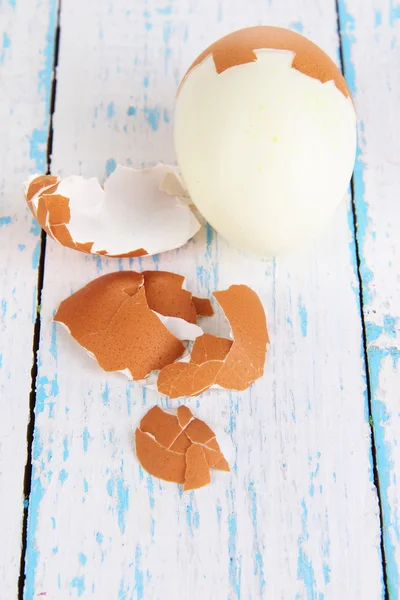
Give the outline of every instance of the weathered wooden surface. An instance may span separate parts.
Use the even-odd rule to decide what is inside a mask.
[[[283,25],[307,34],[343,65],[359,114],[359,151],[354,180],[357,240],[350,202],[344,203],[326,233],[306,252],[273,261],[255,260],[232,249],[208,227],[183,249],[138,261],[96,259],[47,243],[42,305],[31,488],[25,562],[25,599],[82,597],[132,599],[205,598],[220,599],[289,598],[313,600],[400,598],[399,448],[397,439],[400,428],[399,353],[400,259],[398,195],[400,156],[398,138],[400,8],[390,0],[338,0],[319,0],[250,0],[94,1],[64,0],[61,13],[61,42],[54,126],[53,171],[62,174],[106,175],[119,162],[136,166],[174,161],[172,130],[174,96],[182,74],[193,59],[208,43],[233,29],[258,23]],[[177,406],[154,394],[137,389],[122,376],[104,374],[51,318],[60,300],[95,276],[118,269],[161,268],[186,274],[189,289],[203,295],[241,281],[258,291],[266,308],[272,342],[265,377],[245,393],[210,392],[187,404],[227,439],[233,474],[215,473],[212,487],[184,495],[176,487],[149,477],[138,465],[132,447],[133,432],[143,412],[156,403]],[[39,230],[21,199],[20,184],[31,171],[45,172],[57,6],[56,0],[34,3],[17,0],[0,0],[0,331],[0,600],[17,599],[21,557],[24,474],[40,245]],[[206,328],[227,332],[220,314]],[[362,286],[360,303],[357,253]],[[380,527],[382,526],[384,557],[381,553]]]
[[[400,333],[400,212],[398,203],[400,162],[399,124],[400,84],[399,66],[400,62],[400,5],[390,2],[366,2],[345,0],[339,3],[345,73],[355,98],[359,120],[359,153],[354,176],[354,188],[357,213],[357,234],[360,251],[362,281],[374,433],[384,525],[383,534],[390,598],[400,598],[399,578],[400,566],[400,446],[398,442],[400,431],[400,384],[399,379]]]
[[[48,133],[55,22],[55,1],[45,0],[40,4],[32,3],[18,4],[11,0],[0,4],[0,261],[0,540],[0,596],[6,600],[16,598],[20,567],[24,471],[27,458],[27,425],[29,417],[29,397],[31,386],[32,349],[37,295],[38,268],[40,251],[40,229],[22,200],[21,183],[28,173],[46,170],[46,142]]]
[[[97,260],[48,243],[41,317],[42,321],[26,572],[26,598],[47,597],[162,598],[380,598],[383,593],[378,503],[372,475],[371,446],[352,217],[344,203],[328,231],[308,252],[270,262],[243,256],[207,229],[182,250],[139,261]],[[105,375],[50,319],[60,300],[98,274],[129,267],[169,269],[187,275],[188,287],[198,294],[245,282],[260,293],[267,311],[272,342],[265,378],[246,393],[211,392],[188,403],[200,417],[224,429],[231,440],[233,474],[216,474],[213,485],[197,493],[181,494],[175,486],[156,481],[140,470],[132,450],[132,433],[144,410],[162,399],[134,388],[121,376]],[[185,68],[202,48],[218,36],[240,26],[263,22],[295,27],[322,45],[334,57],[339,57],[335,2],[240,2],[124,2],[71,0],[63,5],[54,136],[53,170],[64,175],[77,172],[102,177],[118,162],[137,165],[173,160],[171,125],[175,90]]]

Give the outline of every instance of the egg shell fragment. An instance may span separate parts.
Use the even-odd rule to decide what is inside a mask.
[[[206,333],[193,321],[198,317],[192,294],[183,288],[184,278],[176,274],[161,271],[138,273],[130,271],[119,271],[96,279],[62,301],[53,319],[63,324],[78,343],[94,358],[105,371],[119,371],[136,381],[173,398],[184,396],[198,395],[212,386],[241,390],[263,375],[268,337],[265,315],[261,302],[256,293],[245,285],[235,285],[224,291],[213,293],[231,325],[233,340]],[[194,341],[191,354],[183,341]],[[188,419],[189,415],[182,413],[181,418]],[[193,438],[193,442],[206,441]],[[187,435],[193,430],[190,424]]]
[[[155,406],[146,413],[135,433],[136,455],[143,468],[151,474],[166,481],[173,481],[184,485],[184,490],[198,489],[210,483],[210,469],[214,468],[224,471],[230,471],[229,465],[221,452],[214,432],[202,421],[194,416],[188,407],[180,406],[177,411],[177,415],[170,414]]]
[[[195,307],[198,316],[209,317],[213,316],[214,312],[211,302],[208,298],[201,298],[193,296],[192,301]]]
[[[187,204],[179,199],[178,195],[173,196],[160,189],[165,179],[171,171],[170,181],[176,181],[173,167],[160,164],[153,168],[140,170],[118,166],[105,182],[103,189],[95,178],[85,179],[80,176],[72,176],[62,179],[53,175],[34,175],[24,186],[26,200],[33,214],[48,235],[64,246],[85,252],[113,257],[133,257],[154,254],[182,246],[199,230],[200,225]]]
[[[193,340],[204,332],[195,324],[169,314],[176,315],[176,305],[163,303],[162,307],[153,297],[153,304],[162,309],[167,316],[159,315],[148,307],[146,280],[150,281],[149,276],[131,271],[123,271],[105,275],[91,282],[61,302],[53,320],[63,323],[72,335],[98,362],[105,371],[118,371],[127,372],[135,380],[142,380],[151,373],[174,361],[181,356],[185,349],[182,339]],[[187,292],[181,297],[179,305],[182,313],[189,317],[194,309],[191,302],[191,294]],[[184,279],[172,273],[172,283],[180,289]],[[165,273],[160,272],[159,278],[165,281]],[[157,276],[151,279],[153,283]]]
[[[172,398],[187,396],[196,396],[213,386],[217,385],[226,389],[244,390],[263,375],[267,348],[269,340],[265,314],[261,301],[255,292],[245,285],[234,285],[226,290],[213,293],[231,326],[233,341],[206,334],[195,340],[190,357],[190,362],[179,361],[165,367],[160,371],[157,382],[157,391]]]
[[[188,491],[194,489],[198,489],[210,483],[211,479],[210,474],[210,469],[205,454],[201,445],[197,444],[192,444],[188,449],[185,455],[186,467],[184,487],[184,491]]]

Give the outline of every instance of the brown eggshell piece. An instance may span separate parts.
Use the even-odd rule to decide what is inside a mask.
[[[211,439],[206,444],[209,449],[214,450],[218,452],[220,452],[220,447],[216,439],[216,437],[215,437]]]
[[[173,398],[198,395],[213,385],[218,385],[226,389],[245,390],[263,374],[267,347],[269,340],[264,309],[260,300],[256,293],[245,285],[233,285],[227,290],[213,293],[231,325],[233,341],[229,351],[224,358],[212,359],[200,364],[191,361],[187,363],[179,362],[166,366],[159,374],[157,385],[160,392]],[[200,341],[204,336],[195,341],[193,349],[199,360],[204,358],[210,352],[215,340],[209,337],[205,338],[207,342]],[[226,339],[215,353],[223,354],[227,347]]]
[[[137,429],[135,433],[136,453],[139,461],[142,466],[148,473],[166,481],[180,483],[184,483],[185,479],[186,464],[185,455],[173,452],[164,448],[150,435]]]
[[[104,330],[109,324],[112,318],[123,303],[131,296],[135,295],[143,283],[143,276],[139,273],[128,271],[122,271],[102,276],[92,281],[66,299],[62,301],[55,315],[54,320],[65,324],[70,331],[72,336],[80,343],[86,335]]]
[[[211,317],[214,313],[211,302],[208,298],[201,298],[193,296],[192,299],[197,315],[203,317]]]
[[[215,434],[207,424],[203,421],[199,419],[195,418],[188,424],[185,430],[187,436],[193,443],[206,444],[213,438],[215,438]]]
[[[157,406],[150,409],[142,419],[140,423],[140,428],[143,432],[151,434],[157,441],[160,444],[166,448],[170,448],[173,443],[180,435],[182,431],[176,416],[166,412]]]
[[[191,445],[192,443],[188,437],[185,433],[186,432],[182,432],[176,439],[170,447],[169,449],[173,451],[181,454],[185,454],[187,450]]]
[[[91,249],[93,245],[93,242],[80,243],[73,240],[71,236],[68,228],[66,224],[57,224],[50,226],[46,227],[42,226],[43,228],[49,236],[62,245],[69,248],[85,252],[90,253]]]
[[[233,384],[233,389],[241,390],[246,389],[257,379],[263,375],[266,355],[266,350],[269,339],[264,309],[260,300],[256,293],[245,285],[233,285],[228,290],[216,292],[213,294],[224,312],[231,326],[234,341],[230,351],[218,376],[218,385],[228,389]]]
[[[206,333],[195,339],[190,357],[190,362],[199,365],[212,360],[216,360],[220,361],[225,360],[234,342],[225,338],[222,338]]]
[[[147,304],[142,274],[131,272],[117,272],[96,279],[61,303],[54,320],[65,324],[74,338],[90,352],[94,355],[101,367],[106,371],[121,371],[128,369],[134,379],[143,379],[153,370],[158,370],[175,361],[183,352],[185,348],[181,341],[173,336]]]
[[[192,444],[187,451],[185,456],[186,462],[186,467],[184,487],[184,491],[188,491],[194,489],[198,489],[205,486],[211,482],[210,473],[210,469],[203,450],[202,446],[197,444]]]
[[[181,288],[184,282],[184,277],[173,273],[161,271],[144,271],[143,273],[148,304],[151,309],[165,316],[179,317],[191,323],[196,323],[197,317],[196,309],[192,301],[192,294],[188,291]]]
[[[218,470],[230,472],[230,468],[228,463],[222,453],[211,449],[206,446],[203,446],[203,450],[208,464],[210,468],[215,468]]]
[[[167,481],[184,482],[184,490],[196,489],[205,485],[210,482],[210,468],[229,471],[229,465],[221,452],[213,431],[202,420],[195,418],[189,408],[180,405],[176,416],[170,414],[157,407],[151,408],[142,419],[136,433],[136,450],[138,459],[141,464],[149,473]]]
[[[130,252],[121,254],[114,254],[113,253],[112,258],[131,258],[144,256],[148,254],[148,253],[144,248],[140,248]],[[97,252],[97,254],[112,256],[104,250]],[[77,246],[78,248],[78,243]]]
[[[70,216],[69,200],[70,199],[58,194],[51,194],[45,193],[39,197],[37,214],[39,219],[45,222],[48,226],[52,226],[64,224],[68,224],[70,221]]]
[[[67,226],[70,221],[69,199],[59,194],[55,193],[61,180],[57,176],[46,175],[37,177],[30,183],[26,192],[26,200],[33,214],[39,223],[49,236],[63,245],[67,247],[85,252],[90,252],[93,246],[93,242],[80,243],[73,240]],[[36,209],[33,204],[32,198],[38,194]]]
[[[41,191],[47,190],[47,192],[55,190],[60,180],[57,176],[51,175],[42,175],[37,177],[31,181],[26,192],[26,199],[28,203],[31,202],[32,198]]]
[[[59,242],[63,246],[89,253],[90,253],[94,242],[79,243],[73,240],[67,226],[70,221],[69,199],[59,194],[55,193],[61,180],[58,177],[50,175],[36,177],[29,185],[25,194],[27,202],[34,216],[45,231],[50,237]],[[37,207],[35,208],[31,199],[37,195]]]
[[[172,398],[177,398],[185,396],[196,396],[207,390],[217,381],[219,373],[221,369],[221,361],[210,361],[201,365],[179,362],[169,365],[160,371],[157,381],[157,388],[159,392]]]
[[[180,427],[183,429],[187,426],[194,417],[193,414],[189,408],[183,405],[182,405],[178,407],[177,412],[177,416],[179,423]]]
[[[255,50],[266,49],[287,50],[294,53],[292,67],[302,73],[322,82],[333,81],[340,92],[346,97],[350,96],[346,82],[334,62],[321,48],[299,33],[283,28],[271,26],[254,26],[233,32],[221,38],[204,50],[190,66],[182,81],[180,89],[193,68],[200,64],[208,57],[212,55],[217,73],[221,74],[229,68],[257,61]]]
[[[156,315],[149,308],[146,301],[145,292],[143,286],[134,297],[128,297],[112,318],[107,328],[101,332],[89,334],[82,339],[81,343],[88,351],[94,354],[101,367],[106,371],[120,371],[128,369],[134,380],[142,380],[153,370],[159,370],[175,361],[183,352],[185,348],[183,344],[169,332]],[[132,331],[132,336],[126,333]]]
[[[61,181],[56,175],[41,175],[31,181],[25,193],[25,197],[29,207],[34,217],[49,236],[67,248],[71,248],[81,252],[92,253],[93,241],[81,242],[77,242],[73,239],[67,226],[71,219],[71,214],[69,206],[70,199],[55,193]],[[123,254],[110,254],[105,250],[98,250],[95,254],[110,256],[113,258],[131,258],[140,256],[144,256],[149,253],[143,248],[139,248]],[[38,194],[37,204],[37,208],[34,207],[32,200]]]

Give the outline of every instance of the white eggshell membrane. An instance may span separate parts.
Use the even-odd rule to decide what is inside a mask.
[[[257,61],[230,67],[218,75],[211,55],[190,71],[178,94],[175,115],[175,144],[180,170],[192,200],[202,214],[218,232],[239,247],[266,256],[288,250],[310,240],[330,218],[344,196],[352,174],[356,150],[356,117],[352,101],[339,90],[333,81],[324,83],[293,68],[293,51],[262,49],[255,51]]]
[[[179,247],[186,243],[199,230],[200,225],[185,201],[181,201],[177,194],[172,195],[161,189],[165,179],[174,192],[181,190],[175,168],[160,164],[153,168],[140,170],[119,165],[105,182],[103,189],[96,178],[85,179],[80,176],[71,176],[61,180],[54,194],[69,198],[70,220],[67,226],[74,243],[94,242],[90,253],[104,253],[116,256],[130,253],[142,248],[150,255]],[[39,193],[32,199],[33,209],[37,210]],[[29,181],[25,188],[29,188]]]
[[[189,322],[181,318],[177,317],[169,316],[165,316],[160,314],[155,311],[151,311],[154,312],[163,324],[169,331],[173,335],[178,339],[182,341],[193,341],[204,333],[202,329],[197,325]]]

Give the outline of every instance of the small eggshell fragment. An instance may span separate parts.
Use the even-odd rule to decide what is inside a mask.
[[[185,201],[179,199],[178,194],[171,196],[161,189],[164,180],[172,170],[171,181],[178,181],[174,168],[160,164],[153,168],[140,170],[119,166],[106,180],[103,189],[95,178],[85,179],[80,176],[72,176],[62,179],[54,175],[42,176],[35,175],[24,185],[26,200],[33,214],[49,236],[63,245],[84,252],[114,257],[130,257],[154,254],[182,246],[199,230],[200,225]],[[174,189],[181,191],[175,185]]]
[[[195,307],[198,316],[209,317],[213,316],[214,312],[210,300],[207,298],[201,298],[192,296],[192,301]]]
[[[188,291],[183,289],[184,277],[174,273],[163,271],[144,271],[143,274],[146,290],[146,295],[149,307],[156,312],[166,316],[172,316],[181,318],[191,323],[196,323],[197,318],[197,314],[195,306],[192,301],[192,294]]]
[[[255,292],[245,285],[233,285],[229,289],[213,293],[231,325],[233,341],[207,334],[197,338],[194,343],[189,362],[178,361],[165,367],[160,371],[157,382],[158,391],[171,397],[196,396],[213,386],[217,385],[226,389],[244,390],[263,375],[267,348],[269,340],[265,314],[261,301]]]
[[[190,197],[197,208],[217,231],[238,247],[265,256],[271,256],[309,242],[329,220],[346,193],[354,165],[356,149],[356,115],[347,85],[338,68],[322,49],[300,34],[279,27],[257,26],[236,31],[218,40],[204,51],[193,63],[182,80],[176,99],[174,137],[179,167]]]
[[[210,483],[211,480],[210,475],[210,468],[208,463],[202,446],[198,444],[192,444],[188,449],[185,455],[186,467],[184,487],[184,491],[201,488]]]
[[[210,483],[210,469],[214,468],[218,470],[229,471],[229,465],[221,452],[214,432],[202,421],[194,416],[189,408],[183,406],[179,407],[176,416],[166,412],[156,406],[146,413],[135,432],[136,450],[137,457],[143,468],[153,475],[166,481],[173,481],[184,484],[184,490],[198,489]]]
[[[164,480],[183,484],[185,480],[186,463],[184,454],[173,452],[165,448],[157,442],[154,438],[138,429],[135,433],[136,451],[139,462],[146,471],[155,476]]]

